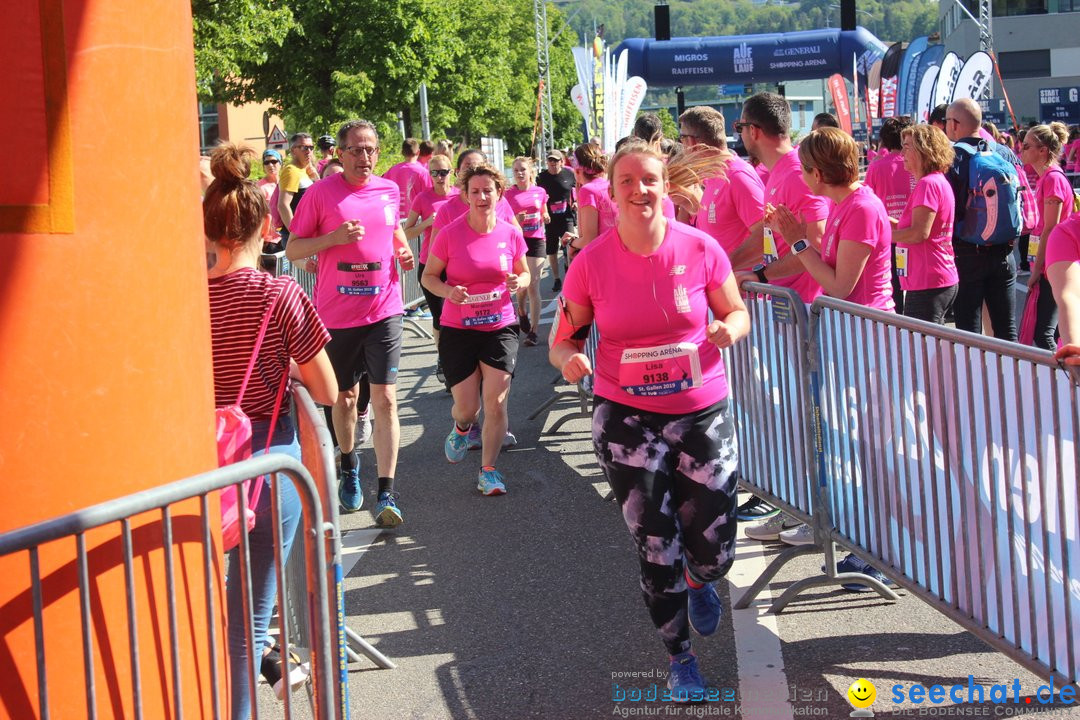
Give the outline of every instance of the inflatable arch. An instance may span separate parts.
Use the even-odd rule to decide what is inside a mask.
[[[826,78],[837,72],[849,79],[856,64],[861,74],[888,49],[878,38],[861,26],[853,30],[827,29],[794,32],[720,37],[678,38],[663,41],[645,38],[626,39],[616,50],[616,58],[623,49],[628,50],[628,76],[641,76],[651,87],[770,82]]]

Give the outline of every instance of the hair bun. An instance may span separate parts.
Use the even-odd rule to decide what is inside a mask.
[[[216,180],[231,186],[247,180],[250,175],[252,162],[256,155],[252,148],[229,142],[225,142],[214,148],[211,154],[211,172]]]

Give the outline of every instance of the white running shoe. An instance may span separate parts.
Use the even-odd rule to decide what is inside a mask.
[[[358,416],[354,437],[355,447],[358,448],[363,445],[370,439],[372,431],[371,411],[369,406],[366,412]]]
[[[813,528],[806,524],[800,524],[799,526],[791,529],[782,531],[779,535],[779,539],[784,543],[795,546],[814,545],[815,541]]]
[[[778,513],[771,517],[747,526],[744,532],[746,536],[752,539],[762,541],[775,541],[779,539],[781,532],[789,528],[793,528],[801,523],[785,513]]]

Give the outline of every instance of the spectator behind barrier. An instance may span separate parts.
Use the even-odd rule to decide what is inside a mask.
[[[952,188],[944,174],[953,166],[954,150],[945,135],[928,125],[906,127],[902,132],[904,166],[916,180],[916,186],[892,233],[901,285],[905,293],[903,314],[943,325],[945,316],[955,300],[958,280],[952,243],[955,203]]]
[[[710,106],[696,106],[688,109],[680,116],[680,140],[689,152],[684,152],[684,157],[699,147],[712,147],[723,153],[717,173],[704,178],[700,192],[694,195],[689,206],[682,208],[693,217],[695,226],[714,237],[729,256],[733,269],[746,270],[758,262],[761,256],[764,207],[764,183],[750,164],[727,151],[724,115]],[[677,158],[672,164],[680,164]]]
[[[908,200],[915,186],[915,179],[905,166],[905,158],[901,151],[901,133],[912,124],[909,117],[886,117],[880,130],[880,139],[883,150],[867,169],[864,182],[883,202],[890,217],[898,221],[907,206]],[[904,293],[896,268],[896,252],[893,256],[892,282],[894,303],[898,313],[904,313]],[[945,136],[940,139],[947,144]]]
[[[1039,125],[1027,131],[1021,150],[1022,160],[1033,167],[1038,175],[1035,191],[1035,203],[1039,219],[1032,231],[1027,253],[1030,266],[1030,274],[1027,283],[1029,290],[1038,286],[1038,294],[1034,341],[1035,347],[1054,351],[1057,320],[1057,306],[1053,299],[1051,286],[1044,272],[1046,261],[1046,241],[1055,227],[1073,213],[1073,189],[1060,164],[1061,154],[1068,137],[1066,126],[1058,121],[1048,125]]]
[[[961,99],[948,106],[944,129],[958,152],[948,176],[953,189],[956,205],[954,227],[954,246],[959,283],[954,309],[956,328],[972,332],[982,333],[982,307],[985,302],[995,338],[1016,342],[1017,336],[1015,313],[1015,292],[1016,266],[1012,251],[1021,229],[1011,241],[994,245],[976,245],[962,236],[970,188],[969,167],[973,157],[973,148],[977,150],[980,142],[985,142],[980,136],[982,113],[978,104],[969,99]],[[990,140],[987,144],[988,149],[1011,166],[1020,164],[1013,153],[1003,146]],[[1004,213],[998,212],[998,225],[1005,227]],[[1018,213],[1018,202],[1007,209]]]
[[[269,209],[263,191],[248,178],[255,151],[226,142],[214,149],[211,160],[214,177],[203,201],[204,231],[215,252],[215,262],[208,272],[216,407],[236,405],[265,315],[273,311],[240,407],[251,420],[253,455],[279,452],[301,459],[295,423],[289,412],[289,397],[285,396],[276,426],[270,427],[281,377],[290,370],[303,381],[315,402],[332,403],[337,388],[325,347],[330,337],[306,295],[290,276],[273,277],[258,269],[263,233],[269,223]],[[302,512],[298,493],[288,477],[280,474],[271,485],[267,479],[255,510],[257,521],[249,537],[254,649],[246,644],[239,546],[228,553],[227,586],[227,621],[232,719],[245,720],[250,715],[249,650],[261,653],[261,672],[272,686],[281,682],[281,660],[267,633],[276,597],[276,577],[270,491],[277,492],[281,524],[282,566],[286,562]],[[303,672],[291,676],[287,685],[292,689],[304,680]],[[279,683],[275,689],[280,699],[285,687]]]
[[[868,187],[859,182],[858,149],[853,139],[838,128],[827,127],[813,132],[800,143],[798,154],[805,182],[812,193],[831,199],[833,204],[819,250],[804,239],[792,242],[792,252],[827,295],[887,311],[893,311],[890,262],[891,225],[883,203]],[[779,206],[766,219],[766,224],[789,239],[799,237],[802,232],[802,223],[787,207]]]

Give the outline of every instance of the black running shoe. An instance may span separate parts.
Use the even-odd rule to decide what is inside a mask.
[[[737,508],[737,518],[741,521],[751,521],[764,519],[775,516],[780,510],[766,503],[757,496],[753,496]]]

